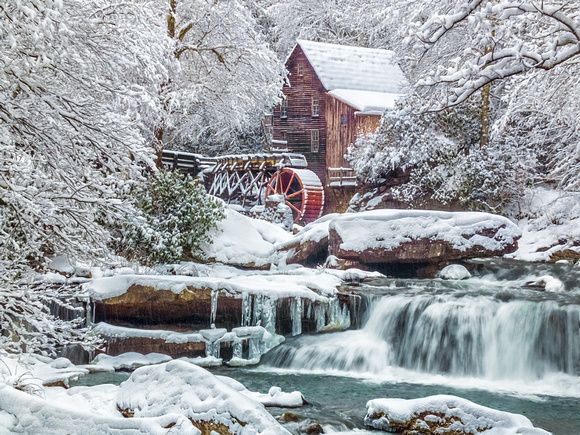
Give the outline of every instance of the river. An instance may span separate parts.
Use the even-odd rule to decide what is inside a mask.
[[[266,391],[274,384],[288,391],[300,390],[309,402],[309,406],[291,411],[308,421],[319,422],[328,432],[362,427],[366,401],[380,397],[416,398],[434,394],[454,394],[486,406],[525,415],[536,425],[559,435],[580,435],[580,268],[564,264],[530,264],[502,260],[473,262],[474,277],[463,281],[386,278],[376,279],[348,288],[363,299],[364,310],[361,329],[291,338],[264,356],[260,365],[252,368],[220,368],[212,371],[238,379],[251,390]],[[561,281],[561,292],[549,292],[528,283],[546,274]],[[81,383],[121,382],[123,375],[105,375],[88,378]],[[306,423],[290,423],[287,428],[298,434]],[[285,410],[272,408],[271,412],[279,417]]]

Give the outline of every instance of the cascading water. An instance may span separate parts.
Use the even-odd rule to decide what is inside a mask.
[[[460,292],[444,293],[429,291],[401,294],[393,294],[367,300],[369,308],[368,320],[362,329],[316,336],[306,336],[288,342],[273,350],[264,360],[267,365],[284,368],[357,373],[371,375],[379,375],[390,369],[402,369],[432,374],[500,380],[537,380],[554,373],[563,373],[573,376],[580,375],[580,305],[563,303],[552,300],[511,300],[504,302],[491,295]]]

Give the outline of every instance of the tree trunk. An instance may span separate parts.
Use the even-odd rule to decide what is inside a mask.
[[[480,146],[483,147],[487,145],[489,141],[489,135],[490,113],[490,101],[491,83],[488,83],[483,87],[482,92],[482,96],[480,116]]]

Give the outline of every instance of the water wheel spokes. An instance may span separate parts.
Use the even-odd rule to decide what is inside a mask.
[[[321,214],[324,201],[324,194],[320,180],[312,171],[304,169],[284,168],[274,173],[269,182],[265,192],[265,196],[276,195],[282,195],[285,203],[293,211],[294,222],[310,222],[318,218]]]

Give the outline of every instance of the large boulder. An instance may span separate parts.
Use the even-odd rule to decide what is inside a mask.
[[[408,263],[439,263],[454,260],[472,258],[500,256],[513,252],[517,249],[517,241],[522,234],[516,225],[504,217],[487,213],[473,212],[450,212],[419,210],[375,210],[366,212],[346,214],[334,217],[329,224],[329,253],[337,257],[369,264]]]

